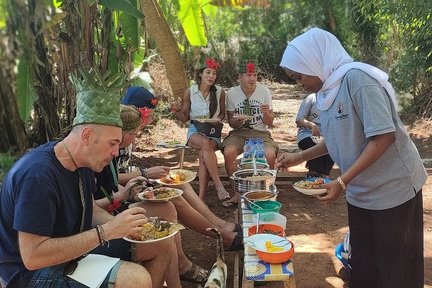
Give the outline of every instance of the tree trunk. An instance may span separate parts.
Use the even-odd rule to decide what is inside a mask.
[[[154,40],[165,64],[167,75],[174,97],[178,99],[182,97],[185,90],[188,86],[186,72],[177,42],[174,37],[159,6],[155,0],[140,0],[141,8],[145,17],[145,22],[146,28],[150,35]]]
[[[21,153],[28,147],[28,142],[24,124],[19,116],[15,94],[12,87],[11,78],[7,70],[7,65],[4,65],[7,61],[2,61],[3,65],[0,66],[0,88],[0,131],[2,131],[2,135],[0,138],[0,153],[18,152]]]

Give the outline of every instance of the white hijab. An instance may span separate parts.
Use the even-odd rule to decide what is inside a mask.
[[[353,60],[342,46],[338,39],[333,34],[318,28],[312,28],[289,42],[283,55],[280,66],[305,75],[319,77],[323,84],[322,88],[317,93],[317,106],[319,110],[325,111],[331,106],[339,90],[342,79],[347,72],[354,68],[360,69],[378,81],[387,92],[396,108],[398,107],[393,87],[388,81],[388,74],[381,70],[369,64],[358,62],[353,62]]]

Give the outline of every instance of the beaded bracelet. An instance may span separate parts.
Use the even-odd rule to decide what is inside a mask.
[[[109,242],[106,238],[104,230],[102,226],[100,225],[96,225],[96,230],[98,235],[100,246],[105,246],[103,245],[108,244],[108,248],[109,246]]]
[[[346,190],[347,189],[346,185],[340,176],[337,178],[338,183],[341,185],[341,186],[343,190]]]

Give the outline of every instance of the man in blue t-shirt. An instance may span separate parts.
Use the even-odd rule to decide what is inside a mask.
[[[80,92],[77,96],[77,114],[74,120],[72,130],[65,139],[45,144],[24,155],[11,169],[6,176],[0,193],[0,235],[0,287],[33,287],[37,282],[38,287],[87,287],[81,282],[66,276],[77,268],[82,269],[82,262],[78,263],[78,259],[100,246],[107,245],[111,241],[110,249],[118,249],[114,240],[142,231],[140,226],[147,222],[144,209],[138,207],[132,208],[113,216],[93,203],[92,193],[95,189],[94,171],[99,172],[117,155],[122,136],[122,125],[117,94],[93,92]],[[92,279],[100,277],[103,287],[162,287],[165,279],[171,287],[181,287],[177,267],[177,255],[174,237],[146,247],[136,246],[136,253],[131,253],[131,259],[121,259],[142,263],[142,265],[107,257],[102,260],[104,264],[108,262],[113,263],[104,269],[101,265],[95,264],[92,268]],[[93,254],[82,261],[88,261],[97,257]],[[95,271],[95,265],[101,266]]]

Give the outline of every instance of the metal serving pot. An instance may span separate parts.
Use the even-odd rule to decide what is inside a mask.
[[[254,175],[254,169],[242,169],[244,170],[239,170],[233,173],[234,174],[230,177],[234,183],[234,187],[237,192],[242,193],[251,191],[256,190],[270,190],[272,185],[273,187],[276,177],[276,170],[258,170],[258,174],[261,176],[271,176],[264,180],[245,179]]]
[[[239,170],[252,169],[253,169],[253,163],[251,162],[247,162],[245,163],[239,163],[237,167],[238,167]],[[257,162],[256,164],[257,170],[267,170],[269,169],[269,165],[265,163],[261,163]]]

